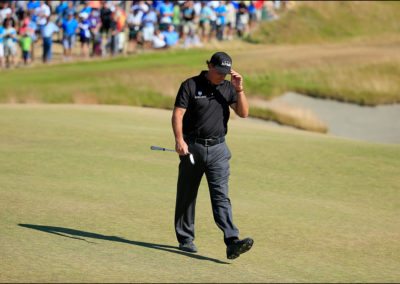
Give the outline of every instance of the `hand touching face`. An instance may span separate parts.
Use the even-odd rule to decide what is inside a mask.
[[[237,72],[232,69],[231,70],[231,82],[233,86],[234,86],[237,91],[243,90],[243,79],[241,75]]]

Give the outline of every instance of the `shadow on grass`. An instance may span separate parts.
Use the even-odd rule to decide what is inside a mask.
[[[188,253],[181,251],[177,250],[177,247],[167,245],[128,240],[120,237],[104,235],[96,233],[89,232],[67,228],[62,227],[48,226],[28,224],[18,224],[19,226],[40,231],[57,235],[74,239],[82,240],[91,243],[93,243],[83,238],[90,238],[125,243],[140,246],[148,248],[155,249],[178,254],[193,258],[200,260],[205,260],[210,261],[221,264],[230,264],[227,262],[221,261],[217,259],[207,257],[196,254]]]

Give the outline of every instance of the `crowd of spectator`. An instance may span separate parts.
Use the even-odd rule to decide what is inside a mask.
[[[79,40],[80,52],[74,55],[85,58],[99,56],[115,55],[121,53],[133,53],[139,49],[161,49],[177,46],[189,47],[202,45],[213,40],[230,40],[236,37],[243,37],[249,32],[259,20],[273,20],[278,18],[276,11],[283,9],[289,5],[291,1],[138,1],[8,1],[0,0],[0,68],[11,67],[17,64],[29,64],[35,57],[35,46],[40,46],[42,50],[41,58],[44,63],[51,61],[53,52],[53,43],[60,43],[63,48],[63,60],[67,61],[72,58],[77,39]]]

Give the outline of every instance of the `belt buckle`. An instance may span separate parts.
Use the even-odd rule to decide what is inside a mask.
[[[208,141],[210,141],[211,144],[212,139],[204,139],[205,143],[204,146],[206,147],[213,146],[211,145],[210,145]]]

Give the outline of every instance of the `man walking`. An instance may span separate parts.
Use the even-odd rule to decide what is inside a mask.
[[[248,103],[243,88],[242,76],[238,73],[231,69],[232,63],[231,57],[223,52],[217,52],[207,61],[208,71],[203,71],[197,76],[188,79],[181,84],[176,99],[172,119],[172,125],[176,143],[176,150],[180,158],[175,215],[175,230],[180,249],[189,252],[198,252],[193,242],[195,236],[194,231],[195,209],[197,193],[203,174],[206,176],[210,192],[214,219],[217,225],[224,233],[224,241],[227,247],[227,259],[234,259],[251,248],[253,244],[252,238],[239,239],[239,232],[233,222],[230,200],[228,196],[229,164],[231,154],[225,142],[225,138],[231,107],[237,115],[244,118],[248,116]],[[231,81],[224,80],[227,74],[231,74]],[[193,155],[195,163],[191,163],[189,154]]]

